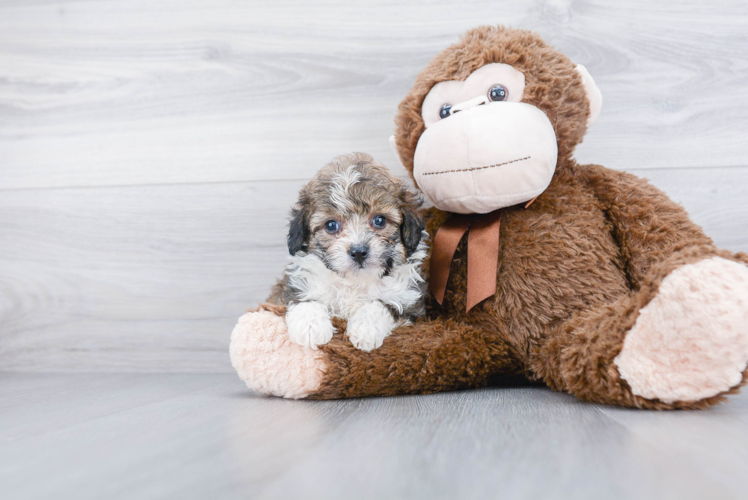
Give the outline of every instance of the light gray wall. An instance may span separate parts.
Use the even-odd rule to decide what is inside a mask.
[[[590,71],[605,96],[602,114],[576,153],[579,162],[594,162],[646,176],[682,204],[722,247],[748,251],[748,8],[745,2],[555,1],[406,2],[183,0],[149,2],[110,0],[70,2],[42,1],[0,1],[0,371],[229,371],[228,336],[237,316],[264,298],[285,261],[284,229],[287,210],[301,184],[334,155],[354,151],[367,151],[405,176],[388,143],[396,107],[425,63],[464,31],[479,24],[504,24],[532,29]]]

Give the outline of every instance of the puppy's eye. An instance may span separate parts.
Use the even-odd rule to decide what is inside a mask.
[[[330,220],[325,223],[324,227],[327,233],[333,234],[337,233],[340,229],[340,223],[334,220]]]
[[[442,105],[442,106],[439,113],[440,119],[448,118],[451,114],[451,108],[452,108],[451,104],[446,103]]]
[[[384,216],[380,215],[376,215],[371,221],[372,228],[373,227],[377,229],[381,229],[385,227],[387,222],[386,218]]]
[[[500,84],[496,84],[490,88],[488,93],[488,97],[490,101],[506,101],[508,97],[508,89],[504,86]]]

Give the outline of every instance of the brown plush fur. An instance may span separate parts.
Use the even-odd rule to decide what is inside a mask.
[[[696,402],[666,403],[634,396],[613,362],[641,309],[655,296],[663,279],[677,267],[714,255],[748,263],[748,255],[719,251],[680,206],[642,179],[595,165],[577,165],[571,156],[584,134],[590,107],[574,64],[530,32],[486,27],[470,31],[462,40],[436,57],[421,74],[398,109],[396,141],[403,164],[412,172],[414,150],[424,127],[420,113],[424,97],[436,82],[464,78],[484,64],[497,62],[510,64],[525,74],[526,84],[523,100],[546,112],[557,134],[559,152],[556,173],[548,189],[527,209],[521,206],[505,208],[502,217],[496,294],[466,313],[466,244],[463,238],[453,260],[446,294],[442,307],[431,298],[427,304],[427,318],[413,326],[394,331],[381,348],[367,354],[355,349],[344,339],[344,324],[330,343],[322,348],[329,370],[315,399],[430,392],[486,385],[491,378],[519,374],[588,401],[651,409],[704,408],[723,400],[723,394]],[[448,214],[431,208],[427,214],[427,230],[432,237]]]

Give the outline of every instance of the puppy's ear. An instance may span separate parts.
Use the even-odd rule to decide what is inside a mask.
[[[422,232],[425,226],[423,220],[417,211],[423,202],[420,198],[403,187],[400,192],[399,196],[401,205],[400,207],[403,219],[400,229],[401,239],[406,250],[406,256],[409,256],[415,252],[421,239]]]
[[[302,189],[297,204],[292,208],[289,223],[289,231],[287,237],[288,248],[291,255],[295,255],[299,251],[307,247],[310,236],[309,218],[310,210],[310,204],[309,197],[305,189]]]

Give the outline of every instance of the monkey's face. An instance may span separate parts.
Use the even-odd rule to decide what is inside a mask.
[[[425,98],[422,109],[422,117],[426,129],[419,139],[415,153],[413,175],[419,186],[440,209],[458,213],[485,213],[532,199],[546,190],[555,170],[558,151],[554,129],[546,114],[536,107],[522,102],[525,80],[523,74],[507,64],[493,63],[480,68],[463,81],[445,81],[434,86]]]
[[[413,89],[400,106],[396,144],[404,164],[411,171],[414,181],[438,209],[458,213],[486,213],[505,207],[529,201],[542,193],[550,183],[561,157],[568,158],[589,124],[598,114],[601,97],[589,74],[527,32],[501,29],[481,28],[469,33],[461,43],[446,50],[420,75]]]

